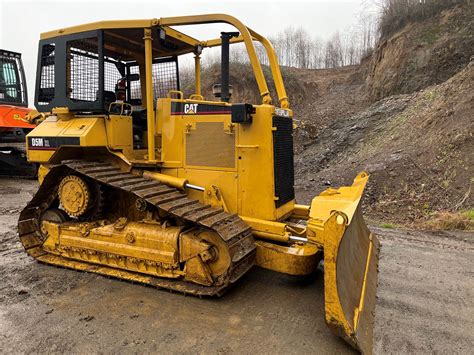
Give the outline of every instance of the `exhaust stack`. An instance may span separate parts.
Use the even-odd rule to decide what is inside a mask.
[[[230,58],[229,54],[230,50],[230,39],[233,37],[238,37],[240,32],[221,32],[221,91],[220,98],[221,96],[221,101],[225,102],[229,102],[230,98],[229,91],[229,72]]]

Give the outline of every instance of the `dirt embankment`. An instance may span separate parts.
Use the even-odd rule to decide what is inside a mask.
[[[309,202],[315,191],[320,191],[329,185],[348,184],[359,171],[365,170],[372,174],[365,198],[365,211],[374,222],[419,226],[436,216],[437,212],[471,210],[473,206],[474,108],[474,39],[472,6],[460,6],[443,12],[432,19],[410,24],[378,45],[371,58],[367,59],[337,86],[332,79],[328,85],[328,92],[318,100],[339,108],[339,112],[327,112],[326,125],[320,126],[320,117],[306,115],[309,124],[317,127],[317,135],[310,135],[302,124],[302,132],[296,134],[298,154],[296,161],[297,191],[301,202]],[[473,216],[465,216],[460,223],[451,223],[455,227],[474,228]],[[358,102],[356,111],[348,109],[348,102]],[[314,76],[323,78],[327,75],[315,70]]]
[[[439,84],[447,80],[465,67],[470,61],[474,53],[474,7],[470,4],[465,4],[442,12],[438,15],[419,22],[409,24],[393,35],[380,41],[369,64],[367,80],[368,93],[374,101],[394,94],[409,94],[435,84]]]
[[[429,218],[434,211],[472,208],[471,179],[473,175],[474,133],[473,107],[474,97],[474,62],[443,84],[432,86],[413,94],[390,96],[353,115],[333,121],[327,128],[320,130],[316,139],[306,145],[296,160],[297,191],[301,200],[308,202],[315,192],[329,185],[347,184],[362,169],[372,174],[366,195],[365,210],[374,221],[406,224]]]

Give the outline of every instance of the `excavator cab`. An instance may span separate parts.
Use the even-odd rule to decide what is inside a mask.
[[[28,160],[42,164],[39,191],[20,216],[19,227],[20,238],[28,253],[43,262],[117,277],[198,295],[221,295],[254,265],[290,275],[305,275],[315,272],[320,261],[324,260],[325,309],[326,321],[333,330],[363,352],[371,352],[377,274],[378,240],[365,225],[360,205],[368,174],[361,172],[350,186],[326,190],[312,200],[311,206],[298,204],[294,198],[293,117],[275,52],[269,41],[231,16],[218,14],[128,21],[107,21],[67,28],[42,34],[39,46],[35,101],[36,108],[47,117],[28,135]],[[244,43],[260,94],[261,102],[231,102],[229,47],[235,43]],[[221,82],[212,89],[218,100],[205,98],[201,86],[201,53],[210,47],[221,47]],[[213,39],[199,40],[177,30],[180,26],[212,24],[223,23],[234,27],[236,32],[222,32]],[[178,66],[180,55],[194,55],[194,92],[186,98],[180,86]],[[253,43],[259,41],[267,53],[276,93],[272,98]]]
[[[0,49],[0,105],[11,105],[23,107],[27,107],[28,103],[26,85],[24,71],[21,59],[21,54],[14,52]]]
[[[36,168],[35,164],[29,164],[26,160],[26,153],[25,144],[26,134],[32,130],[34,126],[22,120],[31,110],[27,108],[28,101],[25,76],[20,53],[0,49],[0,175],[30,177],[35,177],[36,173]]]

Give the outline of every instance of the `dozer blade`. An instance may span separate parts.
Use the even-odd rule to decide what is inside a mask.
[[[379,249],[379,242],[377,238],[367,227],[361,213],[360,202],[368,177],[368,173],[361,173],[356,178],[352,186],[326,190],[312,201],[309,224],[316,228],[319,241],[324,248],[325,319],[328,325],[333,331],[363,353],[368,354],[372,353],[374,316],[376,299]]]

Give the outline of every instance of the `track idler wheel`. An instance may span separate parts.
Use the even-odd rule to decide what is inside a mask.
[[[180,256],[181,262],[185,262],[185,280],[207,286],[224,284],[227,276],[230,273],[231,259],[230,251],[227,245],[218,234],[211,230],[195,228],[180,235]]]

